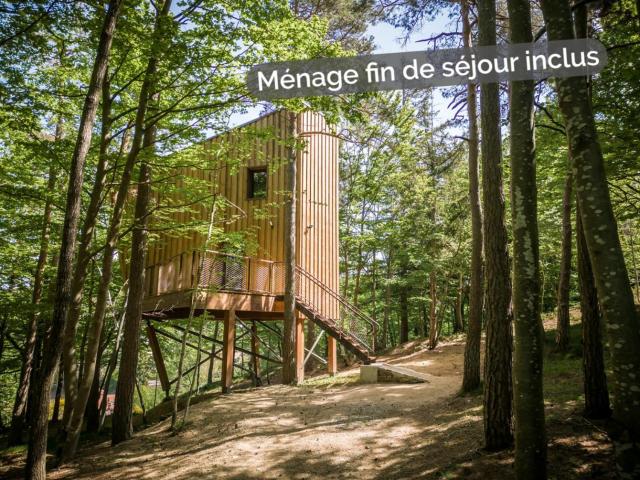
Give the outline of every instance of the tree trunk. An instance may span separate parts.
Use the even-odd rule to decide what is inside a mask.
[[[147,157],[141,160],[135,208],[135,222],[132,233],[131,251],[129,275],[129,287],[124,321],[123,340],[112,424],[112,444],[115,445],[130,438],[132,434],[132,420],[134,393],[136,383],[140,330],[142,311],[142,300],[144,292],[144,285],[148,214],[148,208],[150,201],[150,182],[151,172]],[[150,156],[155,138],[155,127],[147,125],[145,129],[145,133],[143,157]],[[163,10],[167,10],[171,0],[166,0]],[[79,427],[74,432],[79,433]]]
[[[633,270],[634,279],[635,285],[636,301],[640,304],[640,270],[638,267],[638,263],[636,255],[636,251],[635,238],[633,228],[628,222],[623,232],[623,234],[625,229],[628,236],[628,244],[630,252],[631,259],[631,263]]]
[[[62,395],[63,386],[64,380],[64,372],[62,366],[62,361],[60,361],[58,371],[58,377],[57,382],[54,399],[54,408],[53,408],[51,424],[54,425],[58,424],[59,420],[60,403]]]
[[[364,268],[363,249],[364,236],[365,210],[365,202],[363,198],[361,209],[360,228],[360,235],[358,240],[357,263],[357,268],[354,283],[353,303],[357,308],[359,305],[359,300],[361,280],[362,269]]]
[[[567,129],[578,203],[583,229],[603,314],[612,357],[613,409],[614,417],[627,431],[628,435],[618,439],[617,450],[619,467],[627,476],[640,475],[640,457],[637,444],[640,440],[640,389],[636,371],[640,361],[640,331],[630,283],[619,239],[617,224],[612,208],[603,160],[590,101],[588,84],[584,77],[556,79],[556,86],[560,107]],[[571,9],[568,0],[542,0],[541,5],[550,40],[574,39]]]
[[[25,345],[23,355],[19,384],[13,409],[10,430],[8,436],[8,447],[22,443],[22,436],[28,403],[28,398],[33,369],[40,314],[38,309],[41,302],[45,268],[47,262],[51,229],[52,203],[51,195],[55,189],[57,178],[57,165],[52,161],[50,165],[47,187],[48,196],[45,203],[40,241],[40,249],[34,277],[34,284],[32,296],[32,302],[34,310],[31,314],[27,328]],[[55,141],[62,140],[62,124],[60,120],[56,126]]]
[[[104,342],[101,340],[97,356],[96,355],[95,369],[85,412],[86,424],[86,428],[87,432],[98,432],[99,426],[99,411],[100,389],[100,365],[104,348]],[[104,333],[100,336],[104,337]]]
[[[536,161],[534,119],[534,80],[510,82],[510,124],[511,206],[513,237],[513,312],[515,339],[513,373],[514,379],[513,386],[515,437],[515,469],[518,480],[537,480],[546,478],[546,442],[543,385],[543,359],[544,337],[540,311],[540,285],[539,240],[537,215]],[[531,7],[529,0],[509,0],[508,6],[511,43],[532,43]],[[569,214],[570,218],[570,198],[569,194]]]
[[[404,284],[400,286],[399,298],[400,308],[400,326],[399,343],[401,344],[409,341],[409,337],[408,335],[409,331],[408,306],[408,287]]]
[[[290,113],[288,119],[289,127],[288,141],[292,143],[290,147],[289,159],[286,172],[286,183],[287,198],[285,208],[285,284],[284,307],[283,358],[282,376],[284,385],[295,383],[296,379],[295,351],[296,337],[296,308],[295,303],[296,281],[295,269],[296,265],[296,228],[297,174],[297,133],[297,117],[296,113]]]
[[[200,259],[195,276],[196,280],[191,295],[191,304],[188,318],[181,342],[181,346],[177,373],[177,377],[173,402],[172,409],[171,430],[175,432],[177,423],[178,405],[187,343],[187,339],[195,313],[195,310],[199,300],[200,290],[201,284],[200,279],[205,266],[204,264],[207,250],[211,241],[216,211],[216,200],[215,196],[211,206],[210,220],[207,237],[200,250]],[[199,387],[199,379],[203,322],[201,317],[200,321],[197,350],[196,367],[187,398],[182,425],[186,420],[188,414],[191,396],[195,378],[197,378]],[[204,304],[207,304],[207,298],[204,298]],[[206,316],[207,312],[206,309],[202,316]]]
[[[119,319],[116,319],[117,324],[116,329],[115,341],[113,346],[113,350],[105,373],[105,377],[101,384],[100,392],[101,398],[99,410],[99,424],[98,431],[101,431],[106,417],[106,397],[107,397],[113,373],[115,371],[122,338],[122,333],[124,321],[124,313]],[[124,307],[126,311],[126,302]]]
[[[459,279],[458,287],[456,295],[455,310],[455,322],[453,330],[454,333],[458,333],[464,331],[464,306],[464,278],[462,273],[460,271],[458,281]]]
[[[216,348],[216,344],[213,340],[211,343],[210,358],[207,377],[208,381],[208,385],[213,385],[213,375],[215,356]],[[214,327],[213,339],[217,339],[218,335],[219,323],[220,322],[216,321]]]
[[[107,241],[103,255],[102,272],[99,284],[95,309],[89,334],[86,358],[87,365],[85,378],[80,386],[68,428],[68,438],[65,444],[62,456],[63,461],[68,461],[75,455],[86,407],[91,389],[105,316],[113,265],[113,260],[125,203],[129,188],[132,171],[139,154],[150,155],[155,139],[155,125],[144,125],[151,93],[154,87],[155,77],[160,50],[157,42],[148,63],[140,93],[131,148],[128,153],[114,206],[107,236]],[[143,160],[140,167],[138,191],[132,240],[139,242],[135,247],[132,242],[131,262],[125,319],[122,358],[130,358],[135,353],[136,357],[132,375],[127,376],[121,381],[130,382],[133,378],[134,384],[124,387],[125,397],[130,393],[131,411],[135,385],[141,302],[144,285],[137,285],[132,290],[132,282],[144,281],[144,265],[138,265],[137,277],[133,276],[133,265],[144,260],[146,241],[147,207],[149,202],[150,188],[149,184],[150,168]],[[112,429],[112,442],[115,444],[130,437],[131,431],[122,438],[125,427],[120,424],[121,430]],[[162,15],[167,15],[171,0],[167,0],[158,16],[154,30],[154,37],[159,35],[159,20]],[[127,340],[127,334],[138,331],[135,338]],[[120,416],[119,421],[131,422],[131,412],[125,420]],[[131,365],[125,365],[124,370],[130,372]],[[128,408],[125,402],[120,408]],[[125,344],[129,349],[125,354]],[[122,373],[123,365],[121,361],[120,369]],[[143,252],[138,255],[133,252]],[[120,376],[117,385],[120,386]],[[125,136],[122,143],[126,143]]]
[[[378,287],[377,268],[377,251],[378,250],[374,249],[372,257],[372,282],[371,317],[375,323],[373,329],[374,351],[378,351],[378,337],[379,333],[377,325],[378,325],[377,306],[377,291]]]
[[[603,351],[601,317],[598,302],[598,297],[580,215],[580,207],[576,206],[576,240],[578,279],[579,285],[582,321],[583,369],[583,381],[585,396],[585,406],[584,415],[589,418],[608,418],[611,414]],[[574,11],[574,30],[577,38],[587,38],[589,34],[589,17],[586,5],[581,5]]]
[[[611,414],[604,359],[601,318],[598,303],[598,297],[593,277],[593,273],[583,232],[579,211],[576,217],[576,234],[577,266],[580,296],[583,352],[583,373],[585,401],[584,415],[588,418],[608,418]]]
[[[437,346],[438,328],[438,320],[436,312],[437,304],[437,290],[436,273],[432,270],[430,273],[430,303],[429,326],[429,338],[428,349],[433,349]]]
[[[386,271],[385,295],[384,299],[383,322],[382,333],[380,345],[381,351],[387,348],[389,337],[390,311],[391,295],[391,287],[390,283],[392,274],[391,265],[391,253],[387,252]]]
[[[63,333],[71,299],[72,266],[75,255],[76,241],[80,211],[84,166],[92,135],[92,131],[99,100],[100,92],[105,74],[114,31],[123,0],[110,0],[104,20],[90,82],[81,117],[79,129],[71,164],[58,268],[55,299],[49,334],[44,343],[41,372],[38,376],[38,385],[34,392],[34,412],[28,449],[25,475],[28,480],[44,480],[46,476],[46,453],[48,426],[49,393],[62,347]]]
[[[78,373],[76,365],[75,337],[82,306],[84,284],[87,276],[88,268],[92,256],[89,250],[91,246],[98,215],[102,201],[106,177],[108,158],[107,150],[111,140],[110,132],[111,126],[111,106],[110,85],[107,68],[103,82],[102,93],[102,111],[100,148],[95,178],[90,197],[89,203],[79,238],[79,244],[71,291],[71,301],[63,339],[63,359],[65,382],[65,401],[63,419],[63,432],[67,429],[73,407],[76,400],[78,387]],[[64,433],[59,437],[64,439]]]
[[[477,98],[476,85],[470,83],[467,87],[467,112],[469,119],[469,140],[468,144],[469,178],[469,196],[471,219],[471,233],[472,237],[470,274],[469,315],[464,357],[464,364],[462,390],[468,392],[477,389],[480,385],[480,352],[483,304],[484,295],[482,255],[483,248],[482,227],[482,215],[480,199],[479,174],[479,164],[478,159],[479,149],[477,115]],[[471,0],[462,0],[462,11],[464,47],[472,48],[472,31],[469,12]]]
[[[555,344],[556,342],[556,349],[560,352],[566,352],[569,345],[569,330],[570,326],[569,307],[569,300],[571,269],[572,249],[571,215],[572,205],[572,190],[573,178],[571,172],[568,172],[565,183],[563,198],[562,229],[562,239],[559,282],[557,293],[557,322]]]
[[[497,450],[509,447],[512,442],[512,393],[511,370],[512,342],[510,307],[511,292],[503,186],[500,121],[499,87],[497,83],[481,84],[482,178],[484,217],[484,231],[486,299],[486,337],[484,381],[484,423],[485,445],[488,450]],[[478,0],[479,46],[496,45],[496,0]]]

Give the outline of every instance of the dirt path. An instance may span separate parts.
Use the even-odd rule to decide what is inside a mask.
[[[106,442],[81,451],[80,463],[51,473],[51,479],[76,478],[97,480],[117,478],[155,479],[160,478],[182,479],[201,478],[230,479],[336,479],[413,478],[434,473],[458,457],[481,446],[481,414],[476,399],[454,397],[460,385],[463,345],[455,342],[442,345],[432,352],[412,344],[384,360],[429,374],[431,382],[423,384],[387,384],[367,385],[357,384],[358,369],[344,371],[330,384],[328,379],[317,379],[302,387],[269,386],[223,396],[192,406],[189,426],[174,437],[168,433],[168,420],[139,433],[133,439],[112,449]],[[468,432],[465,436],[452,437],[453,426],[462,427]],[[407,356],[407,351],[415,348],[419,351]]]

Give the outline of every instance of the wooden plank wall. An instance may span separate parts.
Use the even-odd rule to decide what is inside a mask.
[[[203,154],[207,155],[213,168],[206,170],[182,168],[176,181],[178,187],[184,185],[186,176],[209,182],[211,193],[223,195],[228,201],[225,211],[218,214],[227,220],[224,226],[225,233],[243,233],[255,248],[244,253],[256,258],[279,262],[284,261],[284,213],[285,163],[288,157],[288,149],[278,138],[287,139],[289,112],[279,111],[264,116],[248,124],[206,141]],[[338,253],[338,141],[319,113],[306,112],[298,116],[298,132],[306,143],[304,150],[298,153],[298,230],[297,261],[299,265],[335,291],[339,290]],[[203,245],[206,236],[192,231],[180,236],[170,232],[159,232],[156,240],[149,245],[147,260],[147,294],[152,295],[177,291],[191,288],[198,255],[192,253]],[[263,199],[247,199],[248,169],[262,166],[268,167],[267,197]],[[210,216],[210,203],[194,206],[193,212],[178,212],[171,215],[174,221],[181,223],[197,220],[207,223]],[[326,314],[337,315],[337,305],[316,290],[310,292],[312,298]],[[252,264],[251,277],[256,279],[264,273],[265,264]],[[274,289],[282,288],[282,275],[276,274],[279,285],[271,285]],[[185,200],[177,192],[172,200],[179,204]],[[159,193],[154,193],[156,200],[160,202]],[[224,154],[216,154],[221,148]]]
[[[299,134],[305,141],[306,145],[299,161],[298,196],[298,235],[297,264],[337,293],[339,290],[339,271],[338,236],[339,232],[338,209],[338,151],[339,143],[321,115],[307,111],[298,120]],[[315,307],[332,318],[337,318],[337,303],[317,288],[306,285],[308,295]]]

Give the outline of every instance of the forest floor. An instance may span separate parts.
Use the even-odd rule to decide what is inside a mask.
[[[359,369],[355,367],[342,371],[337,377],[316,376],[296,388],[277,385],[236,391],[228,396],[216,395],[192,406],[188,424],[176,435],[169,433],[169,418],[138,432],[134,439],[112,448],[105,440],[81,449],[77,462],[51,472],[51,479],[146,479],[169,478],[176,480],[198,478],[233,479],[375,479],[452,478],[513,479],[513,451],[489,453],[482,450],[482,394],[460,395],[464,342],[459,338],[443,342],[433,351],[426,350],[426,342],[409,342],[379,360],[413,369],[429,375],[429,384],[362,384],[358,382]],[[612,447],[604,424],[591,423],[581,416],[581,358],[573,352],[562,356],[547,352],[545,371],[545,390],[548,433],[550,479],[613,478]],[[579,349],[579,324],[572,328],[573,344]],[[0,477],[11,472],[0,467]],[[552,342],[553,332],[548,332],[548,341]]]

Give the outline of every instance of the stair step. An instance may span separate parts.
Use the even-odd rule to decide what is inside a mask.
[[[350,332],[346,331],[333,320],[323,316],[312,307],[308,305],[299,298],[296,298],[296,304],[299,310],[308,318],[333,336],[346,348],[362,360],[366,365],[373,361],[368,349],[364,346]]]

